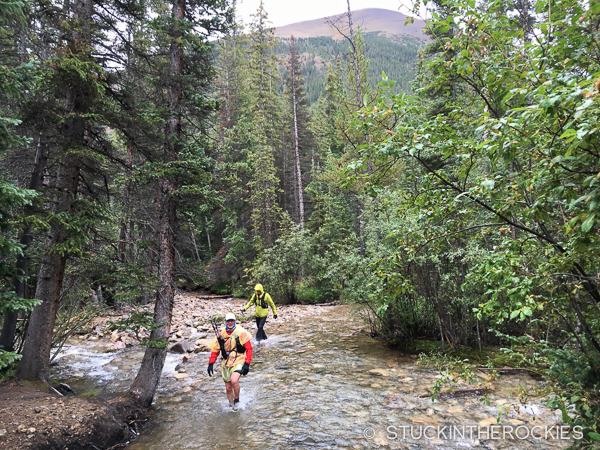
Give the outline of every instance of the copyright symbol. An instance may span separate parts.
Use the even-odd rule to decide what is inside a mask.
[[[363,430],[363,435],[365,438],[370,440],[374,438],[375,436],[375,431],[373,428],[369,427],[368,427]]]

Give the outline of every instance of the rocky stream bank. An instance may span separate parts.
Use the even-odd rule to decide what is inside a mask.
[[[561,449],[573,444],[573,435],[557,436],[562,423],[559,412],[549,410],[535,395],[544,388],[543,381],[524,372],[502,375],[483,369],[475,371],[476,387],[457,381],[452,394],[444,393],[433,403],[427,394],[443,376],[436,369],[417,364],[417,356],[394,351],[369,335],[366,324],[350,306],[278,306],[278,320],[269,319],[266,329],[269,339],[256,345],[249,375],[243,378],[239,412],[233,414],[228,407],[220,377],[207,377],[208,345],[212,331],[208,320],[214,315],[234,311],[242,325],[254,334],[256,328],[251,316],[238,315],[245,300],[196,294],[177,295],[170,345],[154,408],[147,412],[131,409],[123,396],[135,376],[143,351],[135,332],[111,330],[110,323],[127,318],[132,311],[114,311],[93,321],[81,334],[67,343],[50,374],[58,381],[71,385],[78,395],[58,396],[12,380],[0,386],[0,449],[113,449],[126,445],[133,450],[223,449],[237,447],[250,450],[399,448],[404,449]],[[223,429],[227,429],[227,439],[223,441]],[[98,395],[87,399],[80,395]],[[151,424],[138,436],[145,424]]]
[[[79,391],[60,393],[38,383],[31,383],[9,378],[0,385],[0,448],[8,450],[25,449],[99,449],[119,448],[136,437],[148,420],[144,411],[130,404],[124,392],[83,392]],[[243,317],[239,312],[247,300],[199,293],[183,293],[176,296],[169,346],[170,352],[182,354],[176,359],[180,362],[163,373],[163,377],[178,379],[189,378],[185,364],[199,357],[198,353],[207,351],[212,332],[210,318],[216,315],[222,316],[229,311],[235,312],[243,326],[253,329],[251,312]],[[127,308],[108,312],[96,318],[68,343],[94,346],[94,351],[103,352],[112,356],[122,351],[139,346],[140,339],[147,335],[143,331],[138,335],[133,331],[112,330],[110,324],[130,317],[133,309]],[[290,315],[301,317],[314,314],[314,308],[299,306],[279,306],[280,314],[276,322],[270,325],[271,329],[282,326]],[[139,311],[152,311],[152,304],[135,310]],[[82,377],[75,369],[70,379]],[[56,382],[64,382],[62,373]],[[65,390],[69,389],[69,384],[65,383]]]

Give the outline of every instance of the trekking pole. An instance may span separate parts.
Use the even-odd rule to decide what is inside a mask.
[[[221,355],[224,361],[228,358],[228,355],[225,349],[225,341],[223,337],[222,337],[220,333],[217,325],[214,319],[211,319],[210,321],[212,325],[215,335],[220,347]]]

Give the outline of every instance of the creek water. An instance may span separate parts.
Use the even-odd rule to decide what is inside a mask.
[[[541,382],[526,375],[504,375],[489,384],[491,391],[485,400],[476,395],[432,401],[426,394],[440,376],[438,371],[418,365],[413,357],[387,348],[366,333],[364,323],[348,306],[312,307],[306,315],[286,318],[284,326],[271,319],[266,326],[269,340],[256,343],[253,339],[254,353],[250,374],[241,378],[240,412],[231,412],[225,395],[223,382],[218,373],[210,379],[206,374],[208,353],[197,354],[183,365],[186,378],[176,379],[173,374],[182,356],[169,354],[152,413],[153,422],[128,448],[132,450],[227,449],[361,449],[365,448],[456,449],[560,449],[573,444],[574,434],[567,435],[561,428],[560,414],[551,411],[536,399],[521,404],[518,398],[519,391],[532,392],[542,386]],[[93,347],[70,346],[54,366],[55,376],[68,382],[77,390],[108,391],[126,389],[134,378],[143,350],[126,350],[111,354],[96,353]],[[478,372],[482,381],[487,374]],[[280,307],[280,315],[285,315],[285,309]]]

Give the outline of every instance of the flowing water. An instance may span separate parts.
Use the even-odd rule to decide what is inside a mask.
[[[491,384],[492,390],[485,401],[478,396],[454,398],[433,402],[425,395],[440,375],[437,371],[417,365],[414,358],[383,346],[364,332],[364,323],[345,306],[311,307],[314,312],[307,316],[288,318],[284,326],[272,320],[266,325],[269,340],[254,344],[254,355],[249,375],[241,378],[240,412],[230,412],[221,376],[208,377],[205,372],[209,353],[197,354],[183,365],[186,378],[175,379],[173,373],[182,356],[169,354],[152,415],[153,423],[128,448],[135,450],[218,449],[360,449],[367,448],[454,449],[502,449],[567,448],[577,435],[566,435],[561,427],[560,416],[534,399],[523,405],[517,398],[519,391],[531,392],[543,385],[526,374],[502,376]],[[106,391],[127,388],[134,376],[142,354],[141,350],[126,350],[112,355],[95,354],[92,348],[80,349],[74,346],[60,359],[55,370],[58,377],[76,371],[67,381],[78,389]]]

